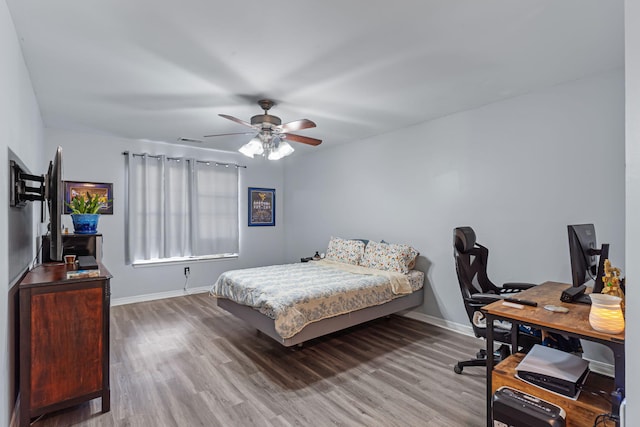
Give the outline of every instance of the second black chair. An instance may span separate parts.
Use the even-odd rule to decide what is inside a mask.
[[[459,285],[467,314],[475,335],[486,339],[486,326],[483,326],[484,316],[480,311],[481,307],[501,299],[510,294],[516,293],[536,285],[525,283],[506,283],[499,287],[492,283],[487,274],[488,249],[476,242],[476,236],[474,230],[470,227],[456,227],[453,234],[454,254],[456,269]],[[510,354],[511,331],[508,326],[502,328],[494,326],[494,341],[502,343],[494,359],[497,363]],[[476,355],[475,359],[460,361],[454,366],[454,372],[461,374],[465,366],[486,366],[486,352],[483,348]],[[540,339],[528,334],[523,334],[523,339],[518,340],[526,349],[541,341]]]

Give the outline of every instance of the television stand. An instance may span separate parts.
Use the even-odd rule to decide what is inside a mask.
[[[99,263],[102,259],[102,251],[103,235],[99,233],[97,234],[77,234],[69,233],[67,234],[62,234],[63,255],[72,254],[78,256],[93,256]],[[50,239],[48,235],[42,236],[42,262],[44,263],[51,262],[50,253]]]

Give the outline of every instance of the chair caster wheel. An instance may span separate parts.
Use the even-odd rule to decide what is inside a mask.
[[[463,370],[463,366],[462,368],[459,364],[455,364],[457,365],[454,365],[454,369],[453,369],[456,374],[461,374]]]
[[[486,350],[482,349],[476,353],[476,358],[479,359],[486,359]]]

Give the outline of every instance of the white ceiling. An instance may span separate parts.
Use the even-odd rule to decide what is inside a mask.
[[[295,144],[302,152],[376,135],[555,84],[624,66],[623,0],[268,0],[215,0],[6,0],[13,18],[46,126],[116,135],[127,138],[175,142],[179,136],[199,138],[206,134],[246,131],[241,125],[218,117],[219,112],[246,120],[262,112],[255,101],[266,96],[278,103],[270,112],[287,122],[305,117],[317,122],[317,128],[296,132],[325,141],[317,148]],[[249,136],[208,138],[205,147],[236,150]]]

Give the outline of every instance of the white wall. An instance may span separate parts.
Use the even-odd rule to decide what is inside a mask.
[[[181,292],[185,282],[184,267],[190,266],[189,288],[211,286],[221,272],[232,269],[279,263],[283,260],[284,235],[283,228],[284,215],[282,207],[283,169],[282,164],[261,159],[251,159],[238,154],[170,144],[138,141],[85,133],[47,129],[45,135],[47,150],[52,152],[59,144],[63,149],[63,176],[64,180],[113,183],[114,201],[114,215],[101,215],[98,229],[103,235],[103,262],[113,275],[111,282],[112,300],[130,299],[145,295]],[[203,160],[215,160],[247,165],[247,169],[240,169],[240,255],[238,259],[210,261],[136,268],[125,264],[124,251],[125,246],[124,205],[124,150],[136,153],[165,154],[173,156],[194,157]],[[251,187],[276,188],[276,227],[247,227],[247,188]],[[64,215],[63,223],[73,230],[70,216]]]
[[[640,376],[640,366],[637,362],[640,349],[640,292],[637,279],[640,275],[640,248],[637,243],[640,239],[640,76],[640,28],[638,24],[640,20],[640,2],[628,0],[625,3],[625,46],[626,142],[626,234],[627,238],[626,253],[627,264],[626,274],[630,279],[627,286],[626,335],[626,379],[627,409],[627,426],[636,425],[629,420],[640,421],[640,385],[637,380]]]
[[[566,225],[574,223],[595,222],[598,241],[611,243],[611,262],[624,270],[624,83],[622,69],[609,73],[537,91],[526,95],[455,114],[388,134],[315,153],[288,161],[285,169],[287,226],[286,231],[287,259],[292,260],[325,248],[331,235],[408,243],[417,248],[423,257],[417,267],[427,272],[425,303],[419,313],[464,325],[468,323],[460,298],[452,256],[452,229],[465,224],[475,228],[479,241],[490,248],[489,274],[496,282],[521,281],[537,283],[549,280],[570,282],[570,271]]]
[[[0,200],[3,205],[0,209],[0,311],[0,360],[0,425],[8,425],[14,401],[10,388],[10,382],[13,375],[10,364],[9,323],[8,315],[14,311],[9,309],[8,292],[13,283],[8,283],[8,227],[7,214],[9,196],[8,191],[8,150],[10,149],[19,156],[32,173],[39,174],[45,172],[42,135],[43,127],[37,102],[33,92],[29,76],[16,35],[14,26],[5,1],[0,3],[0,50],[1,54],[0,67],[0,100],[0,178]],[[33,210],[39,212],[39,207]]]

